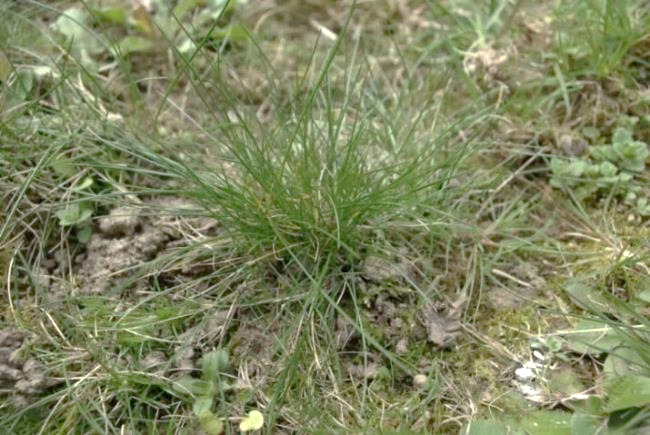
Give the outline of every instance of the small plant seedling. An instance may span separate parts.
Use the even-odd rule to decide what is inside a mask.
[[[233,387],[225,381],[222,376],[229,366],[229,357],[227,352],[221,348],[208,353],[203,357],[201,375],[200,379],[194,378],[190,376],[185,376],[174,382],[173,389],[178,392],[185,395],[189,394],[194,397],[193,412],[199,420],[202,430],[210,435],[215,435],[220,434],[223,430],[223,426],[222,419],[213,413],[214,400],[218,393],[229,390]]]
[[[56,214],[58,219],[61,226],[70,226],[82,224],[84,222],[91,216],[93,211],[91,207],[86,203],[73,203],[60,210]]]
[[[57,211],[56,215],[59,221],[59,225],[63,227],[75,227],[79,242],[86,243],[89,241],[92,234],[92,228],[88,221],[93,213],[93,205],[85,200],[84,202],[76,202],[67,204],[65,207]],[[75,191],[81,191],[93,186],[93,178],[87,177],[77,186],[70,190]]]
[[[612,192],[623,197],[625,203],[635,208],[637,212],[643,215],[650,215],[650,209],[647,198],[639,196],[641,190],[639,186],[632,183],[636,177],[645,169],[645,162],[650,154],[647,144],[641,141],[634,140],[631,129],[627,127],[619,127],[614,130],[611,144],[594,146],[590,147],[589,157],[553,157],[549,165],[551,174],[550,185],[557,188],[571,190],[580,199],[587,199],[600,193],[605,194]]]
[[[645,161],[650,153],[647,146],[644,142],[634,140],[631,131],[624,127],[618,127],[614,132],[611,145],[604,145],[592,147],[590,151],[592,156],[596,160],[610,162],[623,171],[634,173],[642,172],[645,168]]]

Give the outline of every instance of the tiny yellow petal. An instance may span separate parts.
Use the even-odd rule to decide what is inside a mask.
[[[256,430],[260,429],[264,423],[264,418],[262,414],[257,410],[253,410],[248,413],[247,417],[242,420],[239,425],[240,431],[244,432]]]

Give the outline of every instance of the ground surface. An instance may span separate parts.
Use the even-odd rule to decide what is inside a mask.
[[[218,1],[92,2],[7,2],[0,5],[0,151],[2,312],[0,316],[0,425],[10,433],[231,433],[241,431],[273,433],[646,433],[650,424],[650,220],[648,159],[650,132],[650,11],[643,1],[338,1],[249,1],[224,5]]]

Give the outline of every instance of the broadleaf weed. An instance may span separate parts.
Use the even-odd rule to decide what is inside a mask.
[[[553,187],[572,190],[578,198],[584,200],[592,198],[597,194],[612,194],[625,198],[625,203],[637,206],[637,211],[644,215],[646,211],[644,198],[638,198],[637,195],[641,190],[639,186],[634,184],[636,177],[645,169],[646,161],[650,153],[646,143],[634,139],[630,130],[624,127],[617,127],[613,133],[610,144],[590,147],[588,156],[582,157],[552,157],[549,164],[551,176],[550,183]]]

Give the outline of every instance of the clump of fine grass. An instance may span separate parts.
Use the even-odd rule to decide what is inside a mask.
[[[330,49],[321,71],[308,86],[306,95],[293,102],[290,110],[279,115],[279,122],[269,125],[263,123],[254,115],[237,106],[223,108],[222,113],[236,119],[219,130],[219,134],[207,133],[221,158],[211,167],[197,170],[190,164],[183,164],[159,157],[142,148],[143,157],[152,161],[163,171],[185,180],[183,192],[197,199],[207,212],[236,234],[254,251],[273,249],[282,256],[291,256],[315,265],[334,258],[359,261],[360,248],[368,236],[367,228],[396,220],[409,220],[427,208],[431,211],[444,202],[448,182],[458,174],[469,154],[470,142],[457,143],[457,131],[481,120],[482,114],[463,115],[455,122],[416,144],[411,133],[429,110],[424,102],[422,109],[406,112],[414,118],[404,120],[404,124],[388,131],[376,126],[378,120],[385,121],[380,113],[359,107],[375,105],[363,78],[363,70],[353,70],[356,59],[341,59],[339,42]],[[336,61],[348,70],[337,83],[331,82],[330,71]],[[219,86],[222,101],[234,101],[227,89]],[[388,135],[404,137],[402,143],[384,143]],[[196,84],[198,92],[203,92],[206,84]],[[277,81],[278,77],[270,73],[268,81]]]

